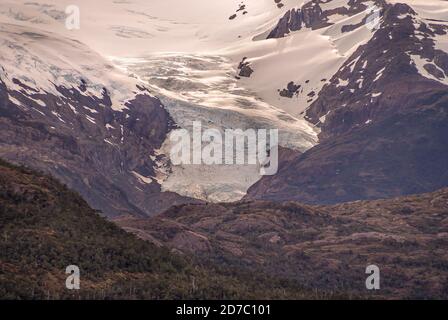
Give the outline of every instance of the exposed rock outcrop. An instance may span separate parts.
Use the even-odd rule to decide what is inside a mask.
[[[301,85],[296,85],[293,80],[292,82],[289,82],[286,88],[281,90],[279,90],[279,95],[283,97],[291,98],[295,95],[299,93],[298,92],[301,87]]]
[[[350,0],[346,5],[336,6],[330,9],[323,10],[321,5],[327,4],[327,2],[332,3],[332,1],[312,0],[307,2],[300,8],[293,8],[287,11],[274,28],[268,35],[266,39],[279,38],[283,38],[292,32],[300,30],[303,28],[317,29],[332,25],[331,17],[335,15],[341,15],[349,17],[366,10],[372,5],[372,1],[366,0]],[[356,25],[344,25],[342,28],[342,32],[349,32],[365,24],[370,15],[370,12],[363,20]],[[379,8],[385,7],[386,3],[384,0],[375,0],[373,3]]]
[[[285,14],[279,21],[277,25],[269,34],[267,38],[281,38],[293,31],[299,30],[303,27],[310,28],[315,28],[323,23],[322,14],[322,10],[318,3],[310,2],[305,5],[300,9],[294,9],[288,10]]]
[[[238,76],[241,77],[245,77],[249,78],[252,74],[255,71],[251,68],[250,64],[251,63],[247,61],[247,57],[244,57],[238,66]]]

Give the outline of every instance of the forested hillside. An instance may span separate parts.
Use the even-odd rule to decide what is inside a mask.
[[[0,160],[0,299],[180,299],[299,298],[331,297],[302,289],[294,283],[266,277],[262,274],[246,273],[229,269],[224,270],[197,262],[136,238],[103,218],[96,211],[92,210],[80,196],[48,176],[38,174],[25,168],[16,167]],[[78,265],[81,272],[81,290],[68,291],[65,285],[66,279],[65,268],[70,265]]]

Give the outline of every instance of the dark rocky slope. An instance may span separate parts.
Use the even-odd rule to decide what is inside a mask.
[[[293,281],[284,281],[260,273],[252,274],[242,270],[231,268],[223,269],[171,253],[167,250],[138,239],[105,220],[78,195],[48,176],[23,168],[13,166],[0,160],[0,299],[172,299],[255,299],[322,298],[335,296],[304,290]],[[70,265],[77,265],[81,272],[80,290],[71,291],[66,288],[66,268]]]
[[[383,200],[346,203],[333,206],[309,206],[293,202],[272,202],[260,201],[229,204],[186,205],[174,207],[163,214],[144,220],[132,218],[117,220],[119,225],[145,239],[154,243],[167,245],[174,249],[220,263],[225,266],[242,266],[256,270],[261,269],[271,274],[296,279],[310,287],[332,289],[338,288],[351,293],[379,298],[448,298],[448,258],[446,249],[448,245],[448,188],[433,193]],[[381,290],[369,294],[365,289],[366,267],[370,264],[378,265],[381,273]]]
[[[11,47],[18,57],[19,66],[3,66],[0,60],[0,156],[10,161],[26,165],[50,174],[80,193],[93,208],[101,210],[107,216],[130,214],[144,216],[159,212],[174,204],[193,201],[173,193],[162,193],[160,185],[157,181],[158,169],[169,170],[167,160],[157,153],[168,133],[175,125],[173,121],[159,100],[153,97],[144,87],[137,85],[128,93],[130,98],[122,110],[118,110],[113,104],[110,92],[115,88],[104,87],[100,96],[92,95],[89,90],[94,91],[102,83],[93,83],[80,78],[70,86],[54,82],[54,93],[38,88],[52,79],[28,79],[37,76],[33,74],[26,74],[27,81],[36,83],[36,88],[31,88],[18,79],[14,73],[8,73],[5,69],[24,69],[28,67],[23,61],[34,59],[39,63],[37,68],[53,70],[55,74],[62,69],[39,52],[39,41],[49,42],[49,51],[53,46],[61,49],[61,56],[66,50],[70,55],[79,54],[80,59],[89,52],[89,48],[77,42],[57,38],[45,33],[32,33],[12,28],[1,28],[0,39],[8,43],[10,37],[14,36],[17,40]],[[116,72],[114,68],[92,53],[92,59],[98,59],[95,72]],[[73,68],[73,74],[59,76],[57,79],[72,78],[77,76]],[[2,47],[7,53],[11,48]],[[63,65],[69,70],[74,67]],[[21,40],[29,45],[21,45]]]
[[[333,137],[359,127],[365,126],[367,121],[374,122],[380,121],[402,111],[411,112],[439,102],[443,102],[443,98],[448,92],[448,82],[444,82],[448,77],[448,54],[436,47],[434,36],[448,36],[448,26],[420,17],[412,8],[405,4],[385,5],[382,23],[379,30],[375,31],[373,38],[365,45],[360,46],[323,88],[319,95],[319,99],[312,104],[306,113],[307,119],[322,128],[321,139]],[[423,67],[433,78],[422,75],[422,71],[416,66],[414,56],[423,61]],[[325,117],[324,121],[320,120]]]
[[[382,25],[369,42],[358,49],[324,87],[316,100],[307,111],[307,119],[321,128],[320,145],[288,162],[275,176],[265,177],[248,191],[247,199],[294,200],[317,204],[325,204],[364,199],[376,199],[416,193],[429,192],[448,186],[448,146],[446,139],[448,132],[448,86],[446,82],[448,54],[435,48],[434,36],[448,34],[445,25],[423,19],[404,3],[385,6]],[[423,68],[433,77],[423,76],[413,57],[426,61]]]
[[[432,191],[448,185],[448,148],[445,140],[448,135],[448,96],[442,100],[419,111],[397,113],[385,120],[350,132],[334,138],[325,140],[321,144],[281,166],[276,176],[265,177],[249,189],[247,198],[272,200],[277,201],[295,200],[313,204],[328,204],[363,199],[376,199]]]

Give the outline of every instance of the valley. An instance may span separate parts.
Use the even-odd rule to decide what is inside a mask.
[[[0,13],[0,299],[156,299],[448,299],[448,239],[448,1],[442,0],[150,0],[80,0],[73,4],[71,0],[1,0]],[[78,264],[86,275],[80,293],[64,290],[65,266]],[[366,290],[366,270],[370,265],[381,271],[381,290]],[[262,132],[278,133],[278,140],[244,142],[246,132],[258,138]],[[172,150],[185,150],[193,161],[176,161]],[[265,176],[268,156],[278,159],[273,174]],[[227,149],[225,134],[231,132],[231,147]],[[180,142],[172,139],[177,135],[190,137]],[[251,154],[256,161],[238,161]]]

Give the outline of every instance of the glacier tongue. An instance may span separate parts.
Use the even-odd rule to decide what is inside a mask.
[[[138,75],[161,100],[177,124],[191,132],[193,121],[201,121],[203,129],[215,128],[221,131],[228,129],[279,129],[279,142],[281,146],[292,148],[303,152],[317,144],[317,134],[308,122],[294,117],[256,98],[256,94],[240,86],[235,78],[236,71],[230,60],[220,56],[177,54],[160,54],[137,59],[115,59],[115,63],[125,69],[131,74]],[[172,172],[167,176],[162,184],[163,190],[176,192],[182,195],[210,201],[237,201],[245,195],[248,188],[261,178],[258,165],[180,165],[172,167]],[[170,144],[168,140],[160,152],[167,154],[170,152]]]

